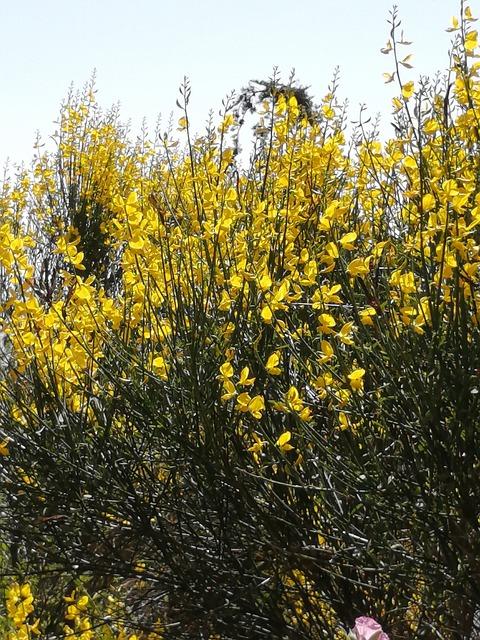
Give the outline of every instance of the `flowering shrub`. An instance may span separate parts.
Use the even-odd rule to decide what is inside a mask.
[[[480,553],[478,490],[480,204],[479,139],[480,90],[474,17],[464,6],[452,29],[456,36],[448,80],[406,82],[410,56],[402,57],[396,12],[392,14],[390,40],[383,51],[391,56],[400,94],[393,99],[395,136],[383,144],[362,122],[349,141],[345,134],[345,109],[337,102],[335,81],[319,106],[306,109],[297,90],[273,78],[260,98],[250,165],[243,167],[236,154],[242,120],[238,100],[227,101],[219,124],[193,139],[188,118],[189,84],[182,86],[178,130],[132,144],[116,110],[101,112],[91,86],[63,106],[54,154],[39,153],[30,169],[4,181],[0,194],[0,314],[3,339],[0,408],[2,535],[7,545],[4,573],[30,578],[38,594],[38,624],[28,603],[19,615],[8,590],[7,608],[12,624],[51,635],[65,633],[86,639],[158,635],[168,638],[344,638],[354,616],[373,611],[394,639],[470,634],[479,597],[477,576]],[[364,618],[356,626],[357,636],[372,637]]]

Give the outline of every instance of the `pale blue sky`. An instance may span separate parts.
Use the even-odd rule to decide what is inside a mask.
[[[166,122],[174,106],[183,75],[189,76],[192,87],[191,116],[195,127],[200,128],[212,107],[217,112],[226,93],[245,85],[251,78],[267,78],[276,64],[286,79],[293,66],[302,84],[311,86],[310,92],[318,98],[324,95],[336,65],[340,65],[341,81],[339,96],[349,99],[351,120],[357,116],[359,103],[366,102],[372,115],[380,111],[388,122],[391,98],[395,92],[393,85],[383,85],[382,72],[390,70],[391,60],[378,51],[388,39],[387,17],[393,3],[389,0],[264,0],[182,0],[15,0],[0,0],[0,57],[1,71],[0,130],[0,167],[9,155],[12,162],[30,161],[36,129],[45,140],[53,132],[60,105],[71,83],[80,89],[96,68],[99,103],[106,107],[120,100],[123,119],[131,119],[134,133],[144,116],[152,129],[160,112]],[[446,68],[451,35],[445,32],[452,16],[459,13],[460,0],[397,0],[405,34],[412,44],[414,71],[406,72],[406,79]],[[480,15],[480,0],[471,0],[473,15]]]

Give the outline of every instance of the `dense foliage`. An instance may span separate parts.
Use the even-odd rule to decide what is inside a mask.
[[[69,635],[84,640],[178,639],[344,638],[356,615],[373,615],[392,638],[469,638],[480,599],[480,450],[480,340],[480,88],[477,37],[470,10],[462,6],[461,18],[453,22],[452,64],[446,78],[415,84],[402,78],[411,66],[394,12],[387,48],[401,92],[393,101],[395,137],[384,143],[361,123],[347,139],[345,109],[337,101],[336,84],[316,107],[303,90],[274,78],[259,92],[225,102],[220,124],[194,140],[188,121],[189,86],[183,85],[179,128],[149,142],[145,136],[132,144],[116,110],[101,112],[90,85],[81,96],[71,95],[61,111],[55,153],[38,153],[32,168],[4,181],[0,195],[0,314],[3,335],[0,416],[2,568],[6,607],[2,631],[11,640]],[[245,167],[238,155],[239,132],[247,107],[256,113],[251,160]]]

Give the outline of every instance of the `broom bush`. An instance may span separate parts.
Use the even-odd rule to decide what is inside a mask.
[[[188,113],[190,86],[181,86],[179,126],[149,141],[146,135],[132,142],[117,110],[101,111],[91,82],[80,95],[71,94],[62,108],[54,152],[38,152],[31,168],[3,181],[0,193],[0,312],[2,339],[0,414],[2,573],[5,593],[4,636],[12,640],[32,637],[124,640],[200,638],[213,640],[346,638],[356,616],[376,617],[390,638],[473,638],[480,597],[479,460],[480,321],[480,90],[477,34],[470,9],[462,4],[460,19],[454,19],[451,67],[443,79],[408,81],[410,62],[395,9],[391,15],[390,41],[385,46],[400,93],[393,101],[395,136],[385,142],[362,122],[347,136],[345,106],[338,102],[336,78],[319,105],[292,79],[284,85],[277,75],[225,101],[219,123],[210,123],[202,137],[193,136]],[[249,163],[239,153],[243,118],[251,109],[255,122]]]

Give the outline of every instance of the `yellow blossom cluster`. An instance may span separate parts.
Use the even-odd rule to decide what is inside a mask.
[[[161,624],[155,623],[156,630],[146,633],[129,631],[121,625],[115,624],[113,628],[108,622],[109,617],[105,615],[105,610],[99,617],[91,614],[94,609],[92,601],[86,593],[80,594],[73,591],[69,596],[65,596],[66,609],[64,619],[63,633],[65,638],[76,638],[83,640],[162,640]],[[40,618],[33,620],[34,606],[34,598],[29,583],[20,584],[13,583],[6,589],[6,603],[7,623],[12,627],[7,636],[7,640],[30,640],[35,637],[41,637]]]
[[[7,635],[8,640],[29,640],[33,637],[40,635],[39,625],[40,621],[37,617],[34,621],[32,615],[34,613],[33,598],[29,583],[21,584],[15,582],[7,588],[6,595],[6,605],[8,620],[11,624],[13,628]]]
[[[278,94],[262,105],[262,121],[269,132],[269,141],[261,140],[249,172],[237,172],[233,140],[237,124],[232,113],[227,114],[218,132],[189,142],[189,153],[180,152],[177,140],[165,137],[163,150],[146,141],[129,150],[115,112],[101,116],[92,91],[63,109],[57,157],[39,156],[31,175],[22,173],[14,185],[3,185],[0,260],[6,292],[2,303],[3,330],[11,342],[18,373],[34,364],[47,384],[55,384],[71,409],[82,411],[86,382],[94,389],[112,331],[125,342],[141,344],[142,367],[165,382],[183,347],[171,348],[180,321],[187,328],[200,299],[204,313],[216,317],[217,349],[237,348],[234,358],[219,366],[223,389],[220,397],[241,413],[259,421],[266,409],[294,414],[301,420],[310,420],[312,400],[323,403],[340,429],[346,427],[353,394],[363,394],[369,373],[362,365],[357,338],[366,331],[425,334],[465,306],[475,327],[478,321],[478,290],[480,199],[477,188],[478,155],[471,153],[480,100],[476,63],[466,70],[457,66],[451,122],[444,122],[442,108],[434,94],[429,117],[420,122],[421,150],[414,129],[385,143],[367,137],[351,150],[343,133],[341,109],[328,94],[314,122],[306,117],[294,96]],[[268,397],[252,371],[280,377],[282,353],[289,354],[289,367],[302,368],[302,387],[284,386],[282,397]],[[263,362],[241,362],[241,350],[235,342],[240,315],[250,326],[254,345],[273,330],[272,351]],[[311,347],[307,362],[295,362],[292,354],[305,342]]]

